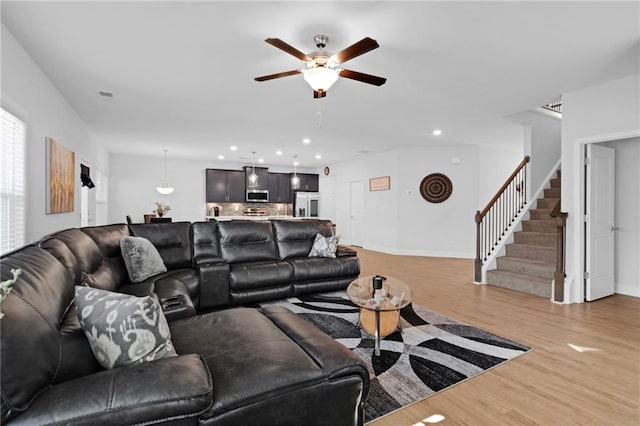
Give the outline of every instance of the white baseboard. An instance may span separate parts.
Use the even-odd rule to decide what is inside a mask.
[[[435,251],[409,250],[405,250],[382,246],[366,245],[362,248],[369,250],[381,252],[394,255],[413,256],[440,257],[474,259],[476,254],[471,252],[463,253],[457,252]]]
[[[616,283],[615,285],[616,293],[629,296],[640,297],[640,286],[638,286],[638,284],[633,285],[635,284]]]

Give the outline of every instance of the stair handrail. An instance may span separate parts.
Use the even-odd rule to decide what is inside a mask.
[[[476,227],[476,256],[474,264],[475,282],[482,282],[482,266],[511,225],[527,203],[527,187],[526,168],[531,156],[526,155],[524,158],[482,211],[476,211],[475,217]]]
[[[566,221],[569,213],[561,211],[561,200],[559,199],[550,214],[550,215],[554,220],[556,227],[557,234],[556,243],[556,268],[554,274],[554,289],[553,300],[560,303],[564,301],[564,284],[566,276],[565,269]]]

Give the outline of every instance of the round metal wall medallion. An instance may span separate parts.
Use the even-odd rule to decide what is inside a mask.
[[[452,192],[452,182],[446,175],[439,173],[433,173],[426,176],[422,181],[420,185],[420,193],[425,200],[432,203],[440,203],[448,199]]]

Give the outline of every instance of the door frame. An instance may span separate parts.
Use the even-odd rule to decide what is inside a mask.
[[[569,288],[565,287],[565,300],[581,303],[586,302],[585,282],[586,260],[586,230],[584,224],[584,210],[586,203],[586,171],[584,166],[584,162],[586,157],[586,147],[588,144],[613,141],[631,138],[640,137],[640,129],[636,130],[628,131],[593,136],[575,139],[576,143],[580,145],[578,166],[579,170],[579,209],[578,234],[579,238],[577,250],[579,250],[579,266],[575,276],[576,290],[579,296],[578,300],[573,299],[572,295],[566,293]]]
[[[361,226],[364,226],[364,214],[366,201],[365,198],[365,190],[364,179],[354,179],[349,181],[349,207],[348,211],[349,221],[350,243],[359,247],[364,247],[364,241],[354,242],[353,233],[353,213],[352,209],[353,199],[353,184],[359,182],[362,184],[362,207],[363,211],[362,220]]]

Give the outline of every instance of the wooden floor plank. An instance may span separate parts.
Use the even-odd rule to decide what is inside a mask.
[[[492,286],[473,285],[473,260],[390,255],[354,247],[358,252],[362,265],[362,275],[390,275],[405,281],[412,289],[415,303],[485,330],[534,348],[532,352],[374,422],[374,426],[421,426],[424,419],[436,413],[446,418],[440,424],[475,425],[640,425],[640,299],[617,294],[595,302],[558,306],[545,299]]]

